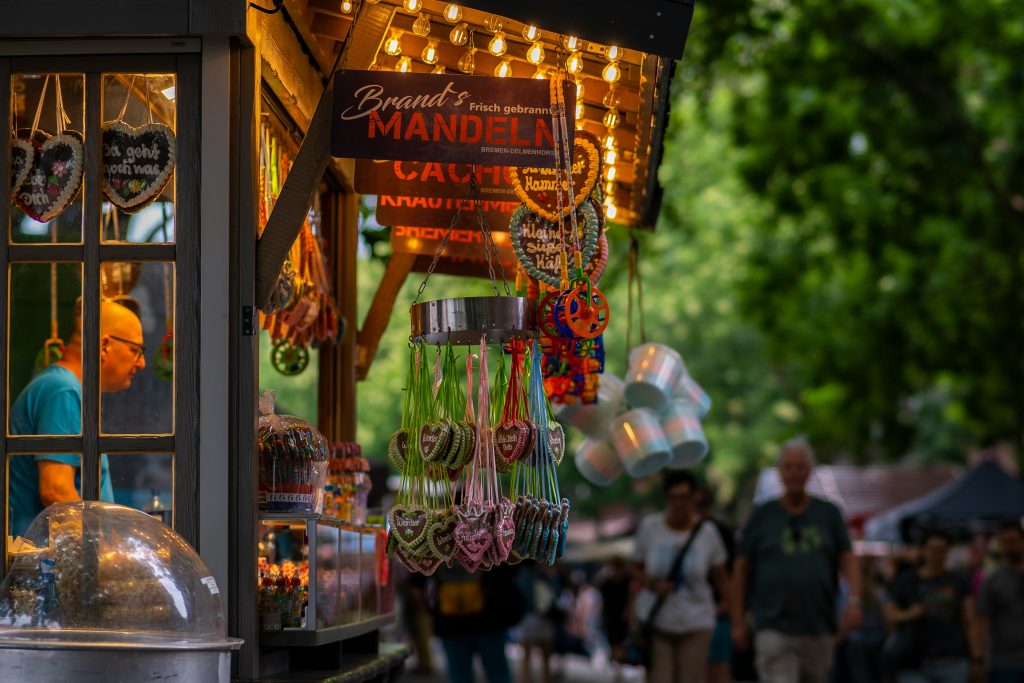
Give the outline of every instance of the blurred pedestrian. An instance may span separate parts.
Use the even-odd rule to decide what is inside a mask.
[[[624,658],[626,640],[628,635],[630,588],[632,581],[625,559],[617,556],[612,558],[605,567],[603,579],[600,584],[603,624],[612,659],[617,662]]]
[[[533,683],[536,679],[532,672],[532,664],[535,654],[539,659],[542,683],[552,683],[551,661],[559,623],[565,620],[559,604],[561,590],[555,569],[543,563],[529,562],[522,565],[518,580],[519,587],[526,600],[525,615],[513,633],[514,639],[522,645],[523,654],[521,662],[520,683]]]
[[[716,621],[709,649],[706,683],[729,683],[733,680],[732,663],[733,659],[729,607],[723,596],[711,580],[716,612]],[[714,497],[709,487],[703,486],[698,489],[695,505],[698,515],[714,525],[722,540],[726,551],[726,572],[730,577],[735,553],[735,532],[732,527],[713,514]]]
[[[663,485],[666,502],[666,511],[649,515],[642,520],[637,530],[635,556],[639,580],[645,588],[636,598],[637,619],[652,626],[648,683],[704,682],[710,641],[716,621],[716,607],[708,575],[728,603],[729,589],[725,565],[727,559],[725,546],[715,526],[698,515],[694,505],[694,496],[698,487],[696,478],[688,471],[669,470],[664,474]]]
[[[785,442],[780,452],[778,468],[784,489],[783,497],[763,504],[754,510],[743,531],[735,563],[732,583],[734,598],[731,618],[734,644],[744,650],[751,646],[745,611],[749,604],[754,614],[756,663],[761,683],[823,683],[827,680],[837,628],[838,573],[846,579],[849,589],[842,618],[851,629],[859,626],[861,593],[860,572],[841,513],[833,504],[809,495],[805,489],[813,467],[813,451],[805,439],[799,438]]]
[[[1003,525],[998,535],[1003,564],[986,578],[977,599],[974,632],[974,661],[976,673],[987,666],[989,683],[1024,683],[1024,532],[1019,521],[1010,521]]]
[[[891,599],[885,606],[885,618],[891,625],[908,629],[906,639],[917,641],[908,650],[913,651],[915,662],[897,663],[897,683],[967,683],[970,671],[968,640],[973,604],[966,579],[947,570],[946,566],[951,540],[948,534],[940,530],[929,530],[921,542],[922,563],[916,570],[903,573],[892,588]]]
[[[525,602],[515,582],[515,569],[507,565],[500,565],[487,572],[470,573],[456,564],[451,569],[442,565],[427,582],[434,618],[434,631],[441,640],[448,667],[448,682],[453,683],[474,683],[473,663],[475,656],[479,655],[488,683],[511,683],[512,678],[506,652],[509,627],[518,623],[524,613]]]

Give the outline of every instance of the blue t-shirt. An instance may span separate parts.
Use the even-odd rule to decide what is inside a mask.
[[[81,434],[81,409],[82,391],[80,382],[72,371],[55,365],[44,370],[31,380],[12,405],[10,417],[10,430],[12,434],[27,435]],[[17,455],[9,457],[9,502],[10,508],[8,533],[13,536],[22,535],[39,512],[45,509],[39,494],[39,478],[37,462],[41,460],[60,462],[80,468],[82,457],[78,454],[41,454],[33,456]],[[100,500],[114,502],[107,455],[102,454],[101,462]],[[80,492],[80,477],[76,473],[75,483]]]

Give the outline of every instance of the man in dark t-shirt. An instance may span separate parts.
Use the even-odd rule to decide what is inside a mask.
[[[946,561],[951,541],[948,535],[938,529],[927,532],[921,546],[923,562],[917,569],[907,571],[898,577],[891,592],[891,600],[885,607],[885,618],[892,625],[914,622],[919,664],[896,673],[899,683],[968,681],[969,671],[968,631],[973,605],[966,579],[946,570]]]
[[[985,579],[977,599],[975,624],[976,646],[974,661],[976,670],[987,666],[990,678],[995,683],[1024,683],[1024,532],[1019,521],[1009,521],[1004,524],[998,535],[1003,564]]]

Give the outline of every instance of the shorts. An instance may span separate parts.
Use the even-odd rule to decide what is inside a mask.
[[[713,630],[708,654],[707,661],[713,663],[731,663],[733,655],[731,632],[731,623],[729,617],[719,617]]]

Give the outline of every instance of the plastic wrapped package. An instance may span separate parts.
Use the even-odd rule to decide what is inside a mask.
[[[324,436],[307,421],[296,417],[274,414],[273,395],[265,391],[260,400],[260,415],[258,423],[259,473],[259,505],[262,512],[319,513],[322,507],[325,482],[330,451],[328,443]]]
[[[324,514],[334,518],[355,523],[365,523],[367,514],[367,505],[369,493],[372,487],[369,475],[369,463],[365,458],[357,457],[334,458],[330,461],[328,482],[325,488],[326,494]]]
[[[0,587],[0,637],[65,642],[181,644],[225,641],[224,609],[215,580],[196,552],[176,533],[147,514],[131,508],[96,500],[53,504],[37,516],[14,551],[12,569]]]

